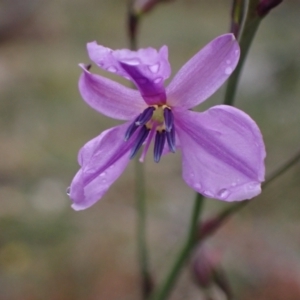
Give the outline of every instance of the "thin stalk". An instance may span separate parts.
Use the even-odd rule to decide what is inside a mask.
[[[152,281],[149,269],[148,249],[147,247],[146,230],[147,229],[146,222],[146,210],[147,212],[146,203],[145,178],[143,164],[139,162],[139,155],[137,155],[134,160],[135,162],[136,186],[136,197],[137,219],[137,241],[138,251],[139,265],[142,282],[142,289],[143,299],[147,299],[152,289]]]
[[[135,199],[136,197],[137,221],[137,239],[138,257],[141,280],[142,295],[142,299],[147,299],[150,294],[152,290],[153,286],[151,275],[149,269],[149,259],[146,235],[147,229],[147,221],[146,192],[145,176],[144,171],[144,165],[138,160],[141,154],[139,150],[134,160],[135,164],[136,190]],[[137,50],[137,33],[139,22],[139,17],[133,12],[133,8],[134,0],[130,0],[128,6],[128,14],[127,25],[129,41],[129,45],[131,50]]]
[[[192,250],[195,245],[197,241],[197,226],[200,214],[202,210],[204,197],[200,194],[197,194],[195,199],[191,217],[190,222],[189,228],[186,240],[183,244],[181,249],[175,261],[165,279],[162,284],[158,288],[156,293],[151,298],[151,300],[165,300],[169,295],[179,275],[179,274],[190,255]]]
[[[228,82],[225,94],[224,104],[233,105],[238,84],[242,69],[252,42],[259,25],[262,18],[257,15],[256,10],[258,3],[259,5],[259,0],[248,0],[247,8],[247,12],[245,18],[244,24],[241,32],[239,32],[238,39],[240,45],[241,53],[240,59],[238,64],[235,70],[229,79]]]

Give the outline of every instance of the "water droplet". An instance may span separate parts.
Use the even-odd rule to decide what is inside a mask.
[[[114,73],[117,71],[117,68],[113,66],[111,66],[107,68],[107,71]]]
[[[226,60],[226,62],[228,65],[232,62],[230,60]]]
[[[155,79],[154,82],[155,83],[157,84],[161,82],[163,79],[162,77],[159,77]]]
[[[121,62],[128,64],[126,65],[130,65],[135,66],[140,64],[140,63],[139,59],[135,58],[132,59],[124,60]]]
[[[247,186],[248,190],[253,190],[257,187],[257,183],[251,183]]]
[[[157,73],[159,71],[160,65],[159,64],[155,64],[151,66],[149,66],[150,71],[153,73]]]
[[[239,54],[239,50],[235,50],[235,54],[238,55]]]
[[[69,197],[70,195],[70,188],[69,186],[66,190],[66,193]]]
[[[202,192],[204,193],[203,194],[208,197],[214,197],[214,194],[211,192],[206,190]]]
[[[196,190],[200,190],[202,188],[201,184],[197,183],[194,185],[194,187]]]
[[[113,164],[108,168],[110,169],[114,168],[114,164]]]
[[[226,199],[229,195],[230,192],[226,189],[224,188],[220,190],[217,194],[221,199]]]
[[[101,177],[102,177],[106,176],[106,172],[104,172],[99,175]]]
[[[106,183],[108,181],[106,179],[102,179],[101,181],[102,183]]]
[[[227,67],[225,70],[225,74],[230,75],[232,73],[233,69],[231,67]]]
[[[238,184],[235,182],[234,182],[230,185],[234,187]]]
[[[192,178],[196,175],[194,173],[190,173],[190,177]]]

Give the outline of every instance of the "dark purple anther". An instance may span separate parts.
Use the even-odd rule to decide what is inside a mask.
[[[138,151],[146,139],[150,131],[146,126],[142,126],[136,138],[135,144],[134,145],[132,149],[131,148],[130,159],[131,159],[135,156]]]
[[[143,111],[143,112],[139,117],[135,123],[135,124],[139,126],[144,125],[152,118],[153,113],[155,109],[153,106],[151,106],[149,107]]]
[[[154,160],[157,164],[159,162],[162,155],[163,150],[166,138],[166,131],[164,130],[161,132],[157,131],[156,134],[155,138],[154,151]]]
[[[128,128],[125,134],[124,140],[126,141],[131,137],[138,127],[138,125],[136,125],[136,122],[139,120],[140,116],[140,114]]]
[[[172,112],[171,109],[167,108],[165,108],[164,111],[164,116],[166,131],[169,132],[170,132],[173,126],[174,121],[174,117]]]
[[[166,132],[166,135],[169,148],[171,152],[175,153],[176,149],[175,132],[175,130],[174,125],[173,125],[170,132]]]

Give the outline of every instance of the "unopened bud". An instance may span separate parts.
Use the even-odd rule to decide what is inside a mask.
[[[284,0],[261,0],[257,7],[257,13],[259,17],[263,17],[269,13],[271,9],[272,9],[281,3]]]
[[[137,0],[134,2],[133,9],[137,15],[142,14],[148,12],[154,8],[156,4],[164,2],[169,2],[173,0]]]
[[[222,269],[220,264],[221,256],[219,252],[206,247],[200,246],[199,250],[196,253],[192,265],[193,276],[196,282],[200,287],[205,289],[210,290],[217,287],[220,290],[226,295],[227,299],[232,299],[232,291],[228,281]]]
[[[192,270],[194,278],[197,284],[202,287],[207,288],[213,283],[213,280],[214,274],[220,259],[218,254],[216,252],[206,248],[207,247],[200,246],[200,249],[196,252],[192,265]]]

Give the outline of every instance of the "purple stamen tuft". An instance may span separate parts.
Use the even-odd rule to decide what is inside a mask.
[[[135,144],[134,145],[131,151],[130,155],[130,159],[132,159],[136,154],[146,139],[150,131],[146,126],[142,126],[136,138]]]
[[[157,164],[159,162],[162,155],[163,150],[165,142],[166,136],[166,131],[164,130],[161,132],[157,131],[156,134],[154,148],[154,160]]]
[[[174,117],[172,112],[171,109],[167,108],[165,108],[164,111],[164,117],[166,129],[167,132],[170,132],[173,126],[174,121]]]
[[[176,149],[175,135],[175,131],[174,124],[173,125],[170,132],[167,132],[166,135],[169,148],[171,152],[175,153]]]
[[[139,126],[144,125],[149,121],[150,121],[151,118],[155,109],[153,106],[151,106],[149,107],[143,111],[143,112],[139,117],[137,121],[134,123]]]

